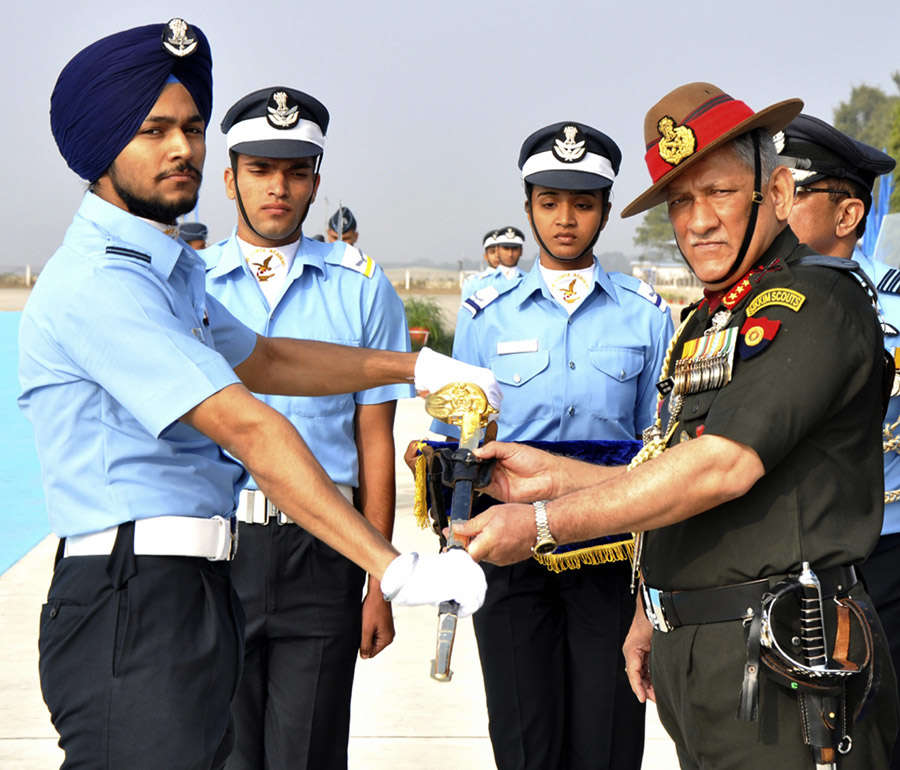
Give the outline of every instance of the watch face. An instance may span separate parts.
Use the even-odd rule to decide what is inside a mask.
[[[552,540],[543,540],[534,546],[535,553],[542,555],[548,554],[554,551],[558,544]]]

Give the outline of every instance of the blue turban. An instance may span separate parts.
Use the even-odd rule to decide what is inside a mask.
[[[172,39],[172,21],[168,24],[145,25],[110,35],[88,46],[73,57],[59,75],[51,97],[51,129],[62,156],[73,171],[90,182],[96,181],[135,135],[160,95],[167,81],[174,76],[190,93],[204,121],[208,126],[212,105],[212,64],[209,43],[198,27],[187,27],[187,35],[164,48],[164,38]]]

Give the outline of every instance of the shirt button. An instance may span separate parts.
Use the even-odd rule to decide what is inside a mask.
[[[620,372],[620,379],[624,379],[625,377],[625,372],[626,371],[622,370]]]
[[[568,415],[570,416],[574,416],[575,414],[575,408],[574,406],[570,406],[567,411]]]
[[[575,363],[574,361],[570,361],[569,364],[568,363],[570,369],[574,370],[575,368]]]
[[[570,317],[567,321],[567,325],[571,325],[572,324],[572,320]]]
[[[521,381],[521,376],[517,373],[516,373],[513,378],[514,382],[516,383],[520,383]]]

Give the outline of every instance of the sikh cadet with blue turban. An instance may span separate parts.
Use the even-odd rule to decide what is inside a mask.
[[[250,472],[277,509],[381,580],[382,592],[397,605],[459,600],[464,614],[480,607],[485,588],[482,571],[461,551],[433,556],[401,555],[348,502],[325,473],[290,422],[250,393],[326,395],[412,381],[424,393],[456,380],[477,381],[496,406],[501,398],[491,374],[424,349],[418,355],[256,335],[205,292],[204,262],[176,235],[175,218],[195,207],[205,154],[205,132],[211,113],[211,52],[202,30],[177,19],[111,34],[82,50],[62,69],[51,98],[51,129],[64,160],[90,186],[60,247],[48,262],[22,316],[19,340],[20,407],[33,424],[51,530],[61,538],[52,581],[41,616],[39,642],[41,687],[69,767],[146,768],[219,768],[232,746],[229,705],[237,685],[243,650],[244,615],[230,579],[236,497]]]

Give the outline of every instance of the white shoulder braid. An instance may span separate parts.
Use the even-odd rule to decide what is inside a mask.
[[[467,309],[474,317],[498,297],[501,293],[498,289],[492,286],[488,286],[478,290],[469,297],[462,301],[461,306]]]
[[[664,299],[656,292],[650,284],[634,276],[616,272],[607,273],[615,284],[640,296],[658,308],[661,312],[665,312],[669,308]]]

